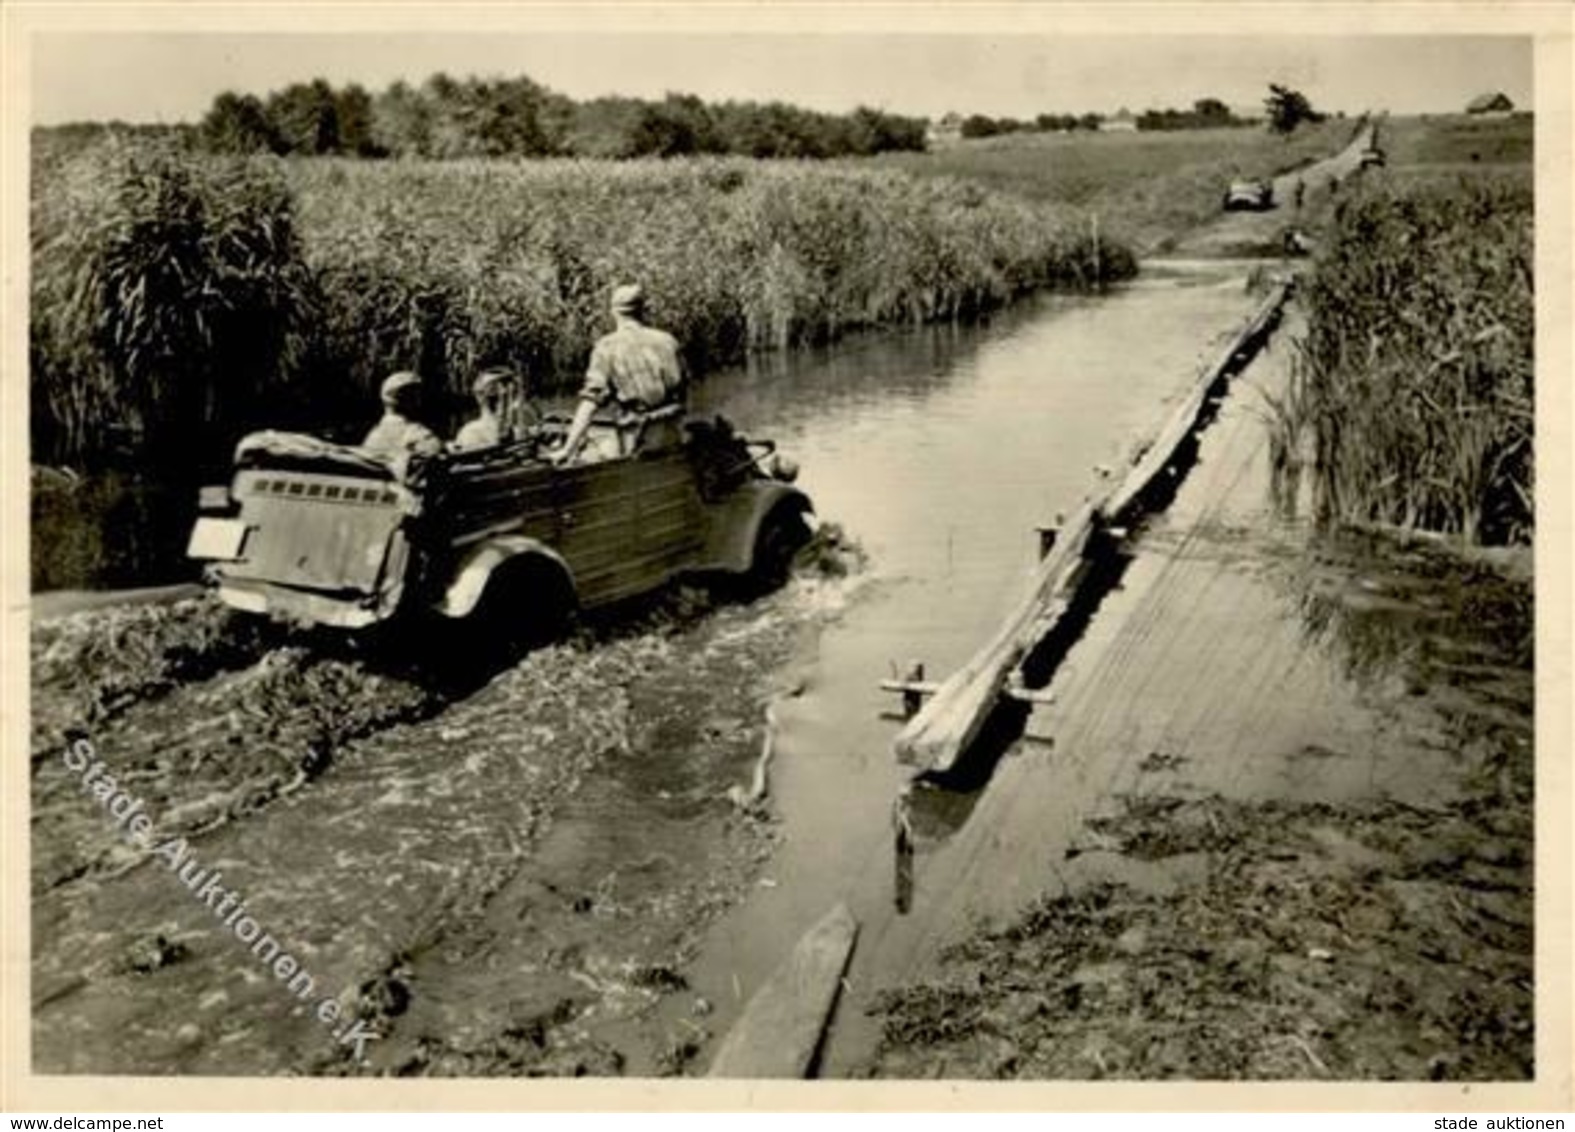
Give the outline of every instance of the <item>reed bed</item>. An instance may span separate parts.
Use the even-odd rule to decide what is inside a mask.
[[[640,279],[651,295],[651,320],[676,334],[697,371],[739,360],[746,353],[823,342],[866,327],[971,317],[1043,286],[1086,287],[1132,274],[1136,265],[1120,246],[1095,250],[1092,234],[1076,213],[1012,200],[959,182],[921,182],[899,174],[798,163],[700,160],[685,162],[418,163],[377,165],[344,161],[303,163],[290,169],[308,263],[324,297],[318,315],[322,365],[365,391],[392,362],[416,365],[457,392],[478,364],[510,363],[530,372],[538,389],[562,389],[577,381],[591,344],[608,327],[605,306],[609,286],[621,279]]]
[[[1096,238],[1079,212],[1017,200],[962,182],[822,164],[721,159],[656,162],[445,162],[203,157],[145,140],[112,139],[34,166],[32,351],[35,461],[91,466],[122,462],[150,468],[221,463],[236,435],[261,426],[308,428],[345,438],[365,428],[383,374],[413,367],[458,402],[479,365],[511,364],[527,372],[537,392],[561,391],[576,383],[595,337],[607,328],[605,304],[612,283],[637,278],[652,295],[652,320],[678,335],[696,372],[739,360],[748,352],[827,341],[859,328],[974,316],[1041,287],[1086,288],[1130,276],[1136,264],[1124,247]]]
[[[193,456],[192,440],[242,419],[295,373],[305,344],[308,280],[295,235],[290,191],[277,164],[194,160],[171,146],[112,138],[60,161],[35,163],[31,210],[32,270],[30,328],[32,426],[35,460],[92,465],[120,455],[139,467],[163,471],[187,465]]]
[[[1529,544],[1533,533],[1534,331],[1532,196],[1529,186],[1500,178],[1463,180],[1437,177],[1369,187],[1342,208],[1304,289],[1310,327],[1293,365],[1291,389],[1282,404],[1276,452],[1310,451],[1314,506],[1320,520],[1432,531],[1475,545]]]

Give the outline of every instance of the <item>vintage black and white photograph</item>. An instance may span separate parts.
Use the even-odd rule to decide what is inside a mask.
[[[1535,375],[1539,114],[1533,34],[1240,32],[1223,19],[1185,33],[905,26],[846,29],[638,28],[70,28],[33,32],[27,50],[26,414],[4,422],[29,459],[25,648],[28,762],[26,934],[30,1072],[43,1076],[1515,1083],[1547,1079],[1539,996],[1536,655],[1540,430]]]

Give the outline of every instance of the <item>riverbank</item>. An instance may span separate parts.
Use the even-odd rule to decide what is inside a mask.
[[[914,904],[963,902],[989,924],[914,962],[908,977],[865,992],[867,1049],[847,1066],[855,1076],[1104,1079],[1530,1080],[1534,1073],[1532,596],[1529,582],[1480,571],[1447,552],[1363,538],[1328,540],[1285,512],[1258,406],[1287,381],[1298,317],[1231,392],[1174,504],[1137,539],[1120,585],[1048,687],[1056,702],[1037,709],[1026,726],[1034,741],[1011,753],[970,819],[972,832],[919,856]]]

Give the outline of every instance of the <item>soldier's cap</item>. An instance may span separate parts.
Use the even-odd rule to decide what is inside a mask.
[[[409,371],[399,371],[387,377],[383,382],[380,388],[381,399],[386,403],[392,403],[402,395],[405,391],[420,387],[421,379],[416,373]]]
[[[479,396],[497,387],[514,379],[515,375],[514,371],[506,367],[492,367],[479,372],[472,385],[472,394]]]
[[[638,314],[644,309],[645,295],[640,283],[629,283],[616,286],[611,294],[611,308],[613,312],[624,314]]]

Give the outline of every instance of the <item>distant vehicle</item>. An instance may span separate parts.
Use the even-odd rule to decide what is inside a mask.
[[[562,438],[567,421],[554,419],[532,438],[488,450],[443,455],[413,466],[404,478],[364,451],[290,433],[254,433],[238,446],[232,483],[203,489],[187,555],[207,563],[205,577],[226,604],[239,610],[355,631],[417,614],[435,614],[439,622],[474,627],[480,639],[551,638],[576,608],[590,609],[653,590],[681,574],[736,576],[763,590],[786,579],[793,555],[809,538],[810,499],[790,483],[797,470],[766,441],[752,442],[736,435],[722,418],[665,430],[669,442],[645,443],[650,416],[594,423],[589,448],[612,452],[604,458],[558,468],[538,457],[538,449]]]
[[[1227,211],[1263,211],[1273,208],[1273,187],[1271,181],[1263,179],[1242,179],[1231,183],[1224,196],[1223,208]]]
[[[1370,166],[1384,166],[1386,162],[1386,157],[1383,151],[1377,148],[1370,148],[1361,152],[1358,159],[1359,168],[1366,168]]]

